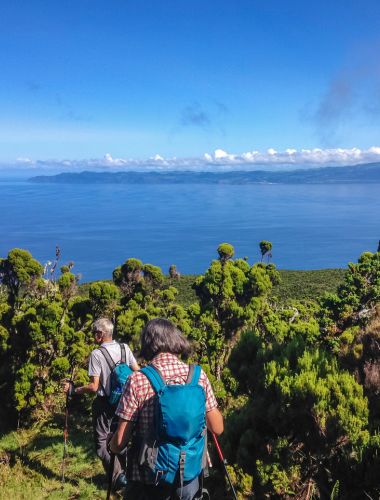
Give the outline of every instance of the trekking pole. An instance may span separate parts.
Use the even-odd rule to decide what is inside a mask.
[[[113,476],[115,460],[115,454],[112,452],[110,452],[110,462],[108,470],[108,484],[107,495],[106,500],[110,500],[111,492],[112,488]]]
[[[69,409],[69,402],[71,398],[69,393],[71,391],[67,391],[66,395],[65,410],[65,417],[64,430],[63,434],[64,442],[63,456],[61,468],[61,478],[62,486],[65,482],[65,468],[68,449],[67,447],[68,431]],[[70,377],[70,381],[72,384],[72,381],[74,373],[74,366],[73,366],[71,372]]]
[[[237,500],[237,496],[233,485],[227,468],[227,461],[224,457],[218,441],[216,436],[213,432],[212,435],[217,451],[219,457],[222,464],[231,490],[234,500]]]

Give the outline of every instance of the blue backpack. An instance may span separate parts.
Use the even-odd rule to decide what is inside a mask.
[[[158,369],[152,365],[148,365],[141,370],[150,382],[157,396],[154,414],[154,428],[151,435],[145,439],[141,445],[138,460],[140,466],[147,467],[151,474],[151,484],[172,484],[178,478],[182,487],[184,482],[192,480],[200,475],[205,466],[206,454],[206,395],[204,389],[198,383],[201,371],[200,365],[190,365],[186,384],[167,385]]]
[[[115,363],[107,349],[102,345],[99,349],[105,358],[111,372],[110,377],[111,377],[110,384],[110,393],[108,396],[108,400],[111,405],[115,407],[118,405],[121,396],[123,392],[124,386],[128,378],[133,372],[131,368],[126,364],[126,353],[124,344],[119,344],[121,351],[121,359],[119,363]]]

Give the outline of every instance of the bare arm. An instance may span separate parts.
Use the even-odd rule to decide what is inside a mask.
[[[137,363],[137,362],[131,366],[131,368],[133,371],[137,371],[141,368],[140,367]]]
[[[78,387],[76,387],[74,392],[75,394],[92,393],[96,393],[99,387],[100,379],[100,377],[96,376],[91,376],[90,379],[90,383],[86,385]],[[70,385],[67,381],[64,385],[63,389],[65,393],[69,390]]]
[[[223,417],[220,411],[216,408],[213,409],[206,413],[206,422],[208,430],[213,433],[217,435],[218,435],[222,434],[224,430],[224,426]]]
[[[112,452],[116,454],[121,452],[126,446],[130,438],[133,429],[134,423],[120,418],[117,429],[110,442],[110,448]]]

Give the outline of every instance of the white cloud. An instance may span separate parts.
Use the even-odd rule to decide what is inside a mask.
[[[157,154],[153,157],[153,159],[154,161],[163,162],[165,161],[163,157],[161,155]]]
[[[269,148],[264,154],[257,151],[247,152],[237,155],[233,155],[221,150],[216,150],[213,155],[207,154],[208,161],[217,164],[222,162],[227,164],[232,162],[235,165],[250,165],[254,166],[263,165],[280,165],[297,167],[314,166],[341,166],[375,162],[380,161],[380,147],[374,146],[366,150],[362,150],[358,148],[345,149],[341,148],[329,149],[321,149],[319,148],[298,150],[293,148],[288,148],[284,152],[278,151],[273,148]]]
[[[248,152],[244,153],[241,155],[244,160],[248,163],[250,162],[254,163],[256,158],[260,155],[259,151],[251,151],[253,152]]]
[[[289,155],[293,155],[298,151],[295,149],[289,148],[284,151]]]
[[[220,160],[225,160],[229,161],[233,160],[234,156],[229,154],[223,150],[221,149],[217,149],[216,151],[215,149],[214,155],[215,159]]]
[[[369,150],[367,151],[371,153],[371,154],[380,155],[380,147],[376,147],[374,146],[368,149]]]
[[[123,166],[126,162],[126,160],[115,158],[114,159],[110,153],[107,153],[103,158],[105,165],[114,166]]]
[[[202,157],[188,158],[166,158],[158,154],[145,160],[121,158],[115,158],[109,153],[100,159],[66,160],[38,160],[34,161],[29,158],[18,158],[14,164],[14,168],[36,168],[49,171],[108,170],[118,171],[123,170],[135,171],[148,170],[168,171],[173,170],[213,171],[218,170],[259,170],[263,168],[267,170],[283,168],[306,168],[328,166],[342,166],[376,162],[380,162],[380,146],[373,146],[367,149],[352,148],[348,149],[340,148],[323,149],[319,148],[298,150],[294,148],[288,148],[283,151],[278,151],[271,147],[265,152],[254,150],[237,154],[228,152],[222,149],[217,149],[212,153],[207,152]]]
[[[34,161],[29,158],[24,157],[20,157],[16,159],[16,163],[25,167],[31,166],[32,167],[35,165]]]

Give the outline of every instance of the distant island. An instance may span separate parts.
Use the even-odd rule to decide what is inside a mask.
[[[64,173],[49,176],[45,175],[33,177],[28,181],[36,183],[100,184],[229,184],[233,185],[250,184],[323,184],[380,183],[380,163],[370,163],[358,165],[341,167],[329,167],[293,170],[289,170],[281,172],[267,171],[239,171],[213,172],[175,171],[159,172],[155,171],[143,172],[132,171],[126,172],[97,172],[85,171],[78,173]]]

